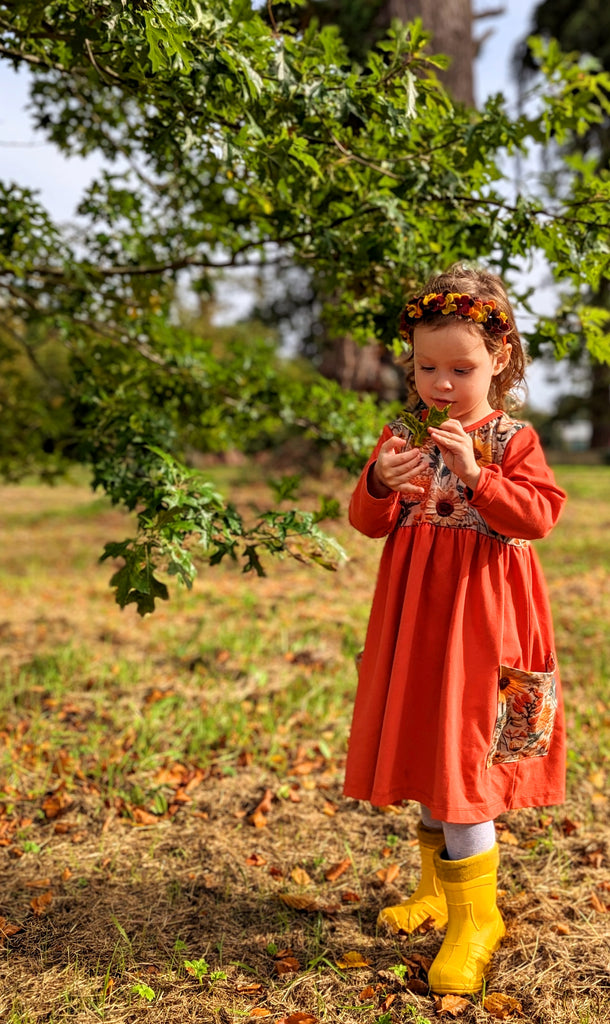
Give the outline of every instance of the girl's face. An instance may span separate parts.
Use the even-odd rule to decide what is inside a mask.
[[[475,423],[493,411],[488,399],[491,380],[504,369],[510,360],[511,345],[506,343],[498,353],[490,354],[480,333],[465,322],[450,318],[445,325],[419,325],[415,328],[413,337],[414,353],[415,383],[418,394],[428,407],[434,405],[441,409],[450,404],[449,414],[451,418],[459,420],[464,427]]]

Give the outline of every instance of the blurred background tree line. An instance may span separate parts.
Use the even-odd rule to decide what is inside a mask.
[[[261,571],[261,552],[284,552],[332,566],[338,555],[317,524],[337,510],[329,501],[315,514],[284,509],[293,486],[278,482],[275,502],[250,524],[191,467],[189,453],[272,449],[295,436],[351,470],[363,463],[383,421],[403,398],[392,358],[400,349],[395,327],[402,302],[430,272],[457,259],[480,259],[509,278],[536,260],[563,290],[557,315],[539,315],[528,337],[533,356],[550,351],[585,365],[593,385],[583,400],[595,422],[594,442],[608,447],[599,395],[610,354],[606,293],[610,183],[601,141],[607,128],[609,79],[606,70],[541,39],[524,51],[522,63],[529,71],[527,106],[515,117],[497,95],[474,110],[472,76],[479,20],[493,18],[493,8],[475,17],[467,0],[299,1],[256,7],[247,0],[168,3],[164,0],[64,2],[0,0],[0,59],[30,71],[33,123],[67,155],[101,154],[106,164],[78,203],[74,225],[57,225],[33,192],[16,182],[0,181],[0,407],[0,467],[10,480],[35,472],[51,479],[74,461],[87,466],[93,485],[138,515],[136,536],[108,546],[106,555],[122,563],[114,578],[119,603],[135,602],[143,614],[168,593],[158,571],[192,582],[197,559],[239,558],[247,570]],[[211,321],[218,282],[237,274],[258,291],[257,307],[244,323],[221,329]],[[534,195],[513,186],[505,171],[507,158],[534,148],[543,148],[547,158],[546,190]],[[516,286],[516,298],[531,312],[531,290]]]

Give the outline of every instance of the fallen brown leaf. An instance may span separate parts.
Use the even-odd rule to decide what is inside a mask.
[[[361,902],[361,897],[356,893],[350,890],[346,890],[342,893],[341,898],[342,902],[347,903],[354,902],[352,903]]]
[[[250,823],[256,828],[262,828],[266,827],[267,823],[267,817],[257,809],[250,815],[249,819]]]
[[[298,972],[300,969],[300,965],[297,959],[293,956],[289,956],[283,959],[276,959],[274,966],[276,973],[281,976],[285,974]]]
[[[510,830],[506,829],[498,832],[497,836],[498,842],[508,845],[518,846],[520,845],[520,841]]]
[[[254,852],[246,858],[246,865],[251,866],[259,867],[264,866],[267,862],[265,858],[260,854],[258,852]]]
[[[190,803],[192,799],[190,795],[186,791],[186,787],[180,787],[175,790],[173,797],[173,801],[172,806],[179,804],[183,804]]]
[[[406,986],[407,989],[415,994],[422,995],[427,995],[429,987],[428,984],[419,978],[412,978],[407,981]]]
[[[436,926],[434,919],[429,915],[415,930],[417,934],[424,934],[431,930],[434,930]]]
[[[157,785],[163,785],[176,786],[182,783],[187,776],[188,770],[184,764],[176,763],[172,765],[161,769],[157,773],[154,780]]]
[[[132,810],[132,814],[135,824],[142,826],[155,825],[159,823],[159,817],[140,807],[134,807]]]
[[[523,1016],[521,1003],[512,997],[499,993],[490,993],[483,1001],[484,1009],[493,1017],[500,1020],[504,1020],[513,1015]]]
[[[427,975],[433,962],[433,958],[424,955],[419,953],[412,953],[409,958],[404,961],[410,970],[417,972],[418,970],[422,971]]]
[[[255,809],[249,817],[249,821],[254,827],[259,828],[265,827],[267,823],[267,816],[270,812],[272,808],[273,798],[273,791],[270,789],[266,789],[262,799]]]
[[[570,925],[565,922],[559,922],[552,926],[552,929],[555,933],[561,935],[567,935],[571,933]]]
[[[280,894],[279,898],[286,905],[296,910],[310,911],[318,909],[318,903],[314,896],[307,895]]]
[[[271,1011],[266,1008],[262,1007],[253,1007],[249,1012],[249,1017],[260,1018],[267,1017],[271,1016]]]
[[[365,1002],[369,1000],[375,996],[378,987],[374,987],[371,985],[367,985],[359,994],[357,999],[361,1002]]]
[[[65,821],[57,821],[54,826],[54,833],[64,835],[69,833],[78,827],[76,823]]]
[[[50,795],[43,800],[42,805],[42,809],[47,819],[54,819],[67,810],[73,803],[72,799],[63,792],[60,791]]]
[[[594,910],[598,913],[608,913],[608,906],[600,900],[596,893],[592,893],[590,899],[590,903]]]
[[[466,1010],[470,1008],[472,1004],[467,1000],[460,996],[450,994],[437,998],[434,1002],[433,1006],[437,1014],[447,1013],[454,1017],[461,1016]]]
[[[52,903],[53,899],[53,892],[50,890],[36,897],[31,901],[30,905],[33,911],[36,916],[42,916]]]
[[[311,884],[312,880],[306,871],[298,866],[291,871],[290,877],[297,885],[305,886]]]
[[[386,997],[380,1005],[379,1009],[382,1013],[387,1012],[392,1004],[396,998],[396,994],[390,994],[386,996]]]
[[[356,969],[370,966],[370,961],[366,960],[358,951],[351,951],[344,954],[341,958],[336,960],[336,964],[339,968],[346,969]]]
[[[21,926],[12,924],[4,917],[0,916],[0,947],[3,943],[4,939],[9,937],[21,931]]]
[[[348,870],[351,865],[351,859],[347,857],[342,860],[342,861],[335,864],[328,869],[325,873],[325,879],[330,882],[334,882],[335,881]]]
[[[400,872],[400,868],[398,864],[394,863],[385,868],[379,869],[376,873],[376,877],[384,884],[389,885],[394,881]]]
[[[318,912],[330,915],[336,914],[340,908],[338,904],[332,903],[324,903],[319,901],[314,897],[310,895],[296,895],[283,893],[279,895],[280,900],[287,906],[295,910],[307,912]]]

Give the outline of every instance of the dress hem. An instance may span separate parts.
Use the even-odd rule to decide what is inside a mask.
[[[436,820],[459,824],[473,824],[495,819],[499,815],[514,810],[529,808],[559,806],[565,802],[565,790],[546,791],[535,797],[531,795],[519,797],[515,794],[510,801],[498,800],[492,804],[476,807],[471,804],[451,809],[437,805],[431,800],[430,796],[423,793],[417,794],[411,789],[409,797],[400,792],[392,792],[383,797],[375,795],[363,796],[346,787],[343,791],[343,796],[370,803],[375,807],[384,807],[407,802],[417,802],[426,806]]]

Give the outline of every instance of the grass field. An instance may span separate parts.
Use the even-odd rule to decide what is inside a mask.
[[[271,565],[267,579],[245,577],[231,564],[203,571],[192,593],[175,590],[170,603],[143,621],[132,608],[120,613],[108,586],[109,566],[95,562],[105,541],[127,535],[124,517],[80,486],[3,488],[0,557],[0,849],[3,883],[0,905],[0,1020],[9,1024],[76,1022],[269,1022],[354,1024],[511,1019],[553,1024],[589,1024],[610,1019],[610,831],[607,781],[610,773],[610,467],[556,467],[570,500],[559,527],[540,547],[554,608],[569,727],[568,798],[564,807],[514,812],[499,819],[501,904],[509,934],[494,960],[485,993],[446,1009],[436,1007],[425,983],[426,968],[442,940],[435,930],[396,940],[376,933],[377,910],[407,894],[416,879],[416,806],[378,810],[341,797],[342,772],[355,683],[353,659],[363,640],[381,546],[352,534],[344,519],[331,526],[351,558],[337,575],[287,562]],[[218,477],[241,504],[266,500],[263,485],[236,469]],[[330,477],[311,485],[311,498],[321,491],[347,499],[350,483]],[[483,1002],[497,992],[516,1003]]]

